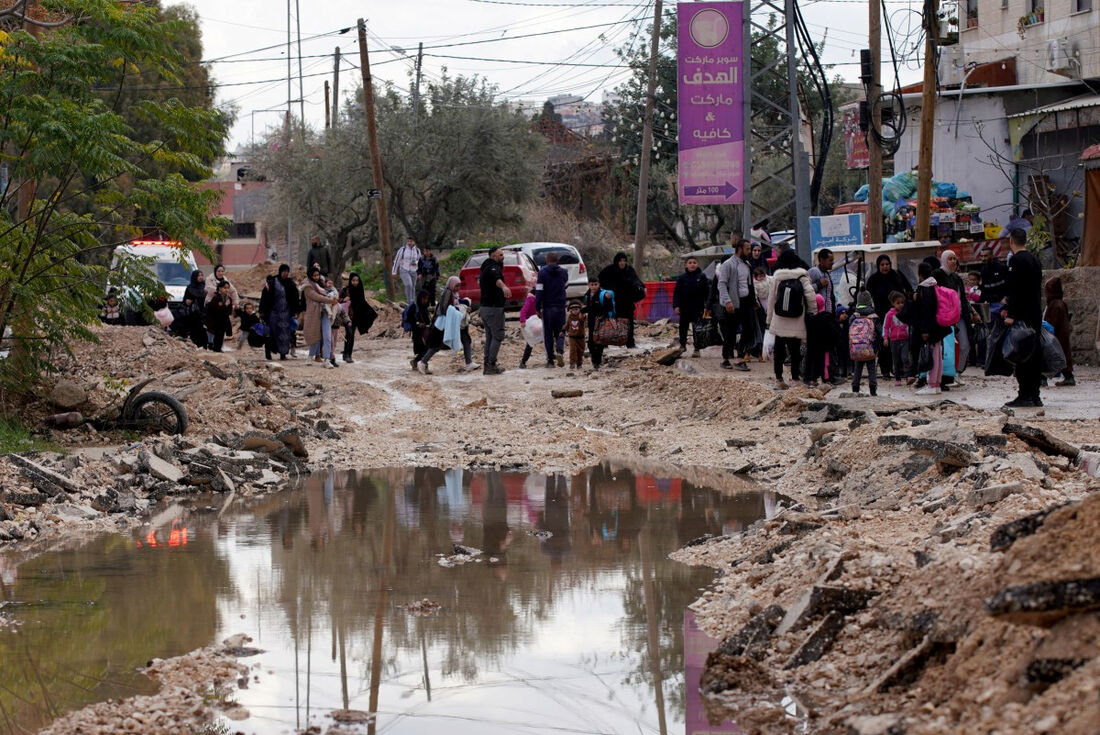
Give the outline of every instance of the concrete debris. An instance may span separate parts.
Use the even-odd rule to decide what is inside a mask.
[[[988,486],[980,488],[976,488],[967,495],[966,502],[975,507],[981,507],[995,503],[1007,497],[1011,494],[1023,491],[1023,485],[1019,482],[1012,482]]]
[[[1100,577],[1059,581],[1044,581],[1031,584],[1008,587],[987,600],[986,607],[991,615],[1014,623],[1045,626],[1049,626],[1069,615],[1100,609]]]
[[[674,347],[652,353],[652,358],[659,364],[665,366],[673,366],[676,362],[683,354],[684,350],[678,347]]]
[[[743,628],[722,643],[717,650],[724,655],[733,656],[748,656],[756,659],[762,658],[766,650],[770,636],[784,616],[784,609],[777,604],[773,604],[753,617]]]
[[[87,391],[78,383],[69,379],[63,378],[57,381],[49,394],[48,399],[54,406],[66,410],[73,409],[85,403],[88,399]]]
[[[1053,435],[1041,428],[1013,422],[1006,422],[1003,427],[1003,433],[1014,435],[1026,443],[1039,449],[1047,454],[1064,456],[1072,460],[1076,459],[1081,450],[1077,447]]]
[[[843,628],[845,617],[843,613],[835,610],[829,612],[811,632],[801,647],[784,666],[786,670],[800,667],[818,660],[830,650]]]
[[[584,395],[584,391],[580,389],[555,389],[551,391],[551,397],[555,399],[570,398],[577,398]]]

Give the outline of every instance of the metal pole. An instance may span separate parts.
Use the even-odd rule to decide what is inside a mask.
[[[299,97],[300,113],[300,121],[303,141],[305,140],[306,122],[305,123],[304,102],[303,73],[301,42],[300,15],[299,0],[295,0],[295,15],[297,34]]]
[[[645,241],[647,234],[647,209],[651,149],[653,148],[653,137],[652,124],[655,99],[657,65],[662,7],[662,0],[655,0],[654,17],[651,42],[641,150],[640,158],[638,193],[635,228],[634,255],[634,268],[640,271],[645,264]]]
[[[787,79],[789,94],[789,105],[791,120],[791,147],[793,174],[795,213],[795,232],[804,234],[797,237],[799,254],[806,259],[810,258],[809,229],[809,183],[808,161],[801,145],[802,118],[800,101],[798,95],[798,65],[794,23],[795,11],[795,0],[785,0],[786,20],[786,45]]]
[[[882,183],[883,153],[876,137],[881,128],[881,25],[879,0],[869,0],[869,49],[871,68],[871,80],[867,90],[867,100],[870,117],[870,132],[867,137],[867,142],[869,154],[868,181],[869,188],[867,233],[869,242],[878,243],[883,241],[883,219],[881,189]]]
[[[372,170],[373,187],[378,189],[380,193],[377,203],[378,224],[383,258],[383,271],[388,299],[392,301],[395,297],[394,285],[391,273],[392,259],[389,223],[386,209],[385,188],[381,159],[378,143],[373,90],[369,62],[365,22],[361,17],[357,22],[358,38],[363,85],[364,103]]]
[[[741,223],[742,232],[747,236],[751,231],[753,222],[752,199],[752,103],[753,96],[751,48],[752,38],[751,9],[753,0],[742,0],[743,16],[742,21],[743,25],[742,52],[744,56],[743,117],[744,150],[743,157],[743,199]]]
[[[925,28],[926,34],[920,136],[918,159],[918,182],[915,239],[920,242],[930,239],[930,209],[934,128],[936,97],[936,78],[935,49],[937,41],[937,20],[938,4],[937,0],[931,0],[926,6]]]
[[[336,46],[334,54],[334,75],[332,91],[332,97],[331,126],[334,130],[338,125],[340,100],[339,93],[339,83],[341,60],[341,51],[339,46]]]

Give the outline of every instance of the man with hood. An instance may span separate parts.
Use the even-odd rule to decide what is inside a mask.
[[[310,241],[310,247],[307,257],[307,272],[312,271],[315,266],[323,273],[327,275],[332,275],[332,261],[331,256],[327,247],[321,243],[319,236],[313,235]]]
[[[551,368],[556,364],[559,368],[564,365],[564,331],[569,273],[558,264],[559,258],[557,252],[549,252],[546,256],[546,263],[539,271],[535,287],[535,306],[542,319],[544,327],[543,332],[544,344],[547,356],[546,367]]]
[[[628,322],[627,348],[635,348],[634,329],[634,309],[636,304],[645,298],[645,287],[633,267],[628,264],[628,258],[625,252],[617,252],[611,264],[602,269],[599,275],[600,287],[613,292],[617,318],[626,318]]]

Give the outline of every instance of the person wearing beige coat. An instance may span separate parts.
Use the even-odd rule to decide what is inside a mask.
[[[325,366],[336,367],[336,362],[332,355],[332,341],[331,318],[326,307],[339,303],[339,299],[328,294],[325,288],[322,275],[319,270],[313,269],[302,286],[302,295],[305,305],[305,313],[303,327],[304,340],[309,347],[309,357]]]
[[[783,390],[789,386],[783,381],[783,365],[788,355],[790,357],[792,379],[797,382],[800,378],[801,344],[806,337],[806,316],[817,314],[817,305],[814,291],[806,270],[795,252],[788,250],[780,253],[768,292],[767,328],[775,336],[775,345],[773,362],[776,379],[779,387]],[[796,278],[802,284],[804,300],[803,315],[796,317],[784,317],[775,313],[776,297],[780,282]]]

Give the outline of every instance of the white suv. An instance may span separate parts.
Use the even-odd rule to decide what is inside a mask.
[[[557,253],[559,265],[566,269],[569,275],[569,280],[567,286],[567,298],[573,299],[583,297],[588,288],[588,280],[587,269],[579,252],[574,246],[562,243],[542,242],[533,242],[529,243],[521,243],[515,246],[530,257],[539,269],[546,264],[546,256],[551,252]]]

